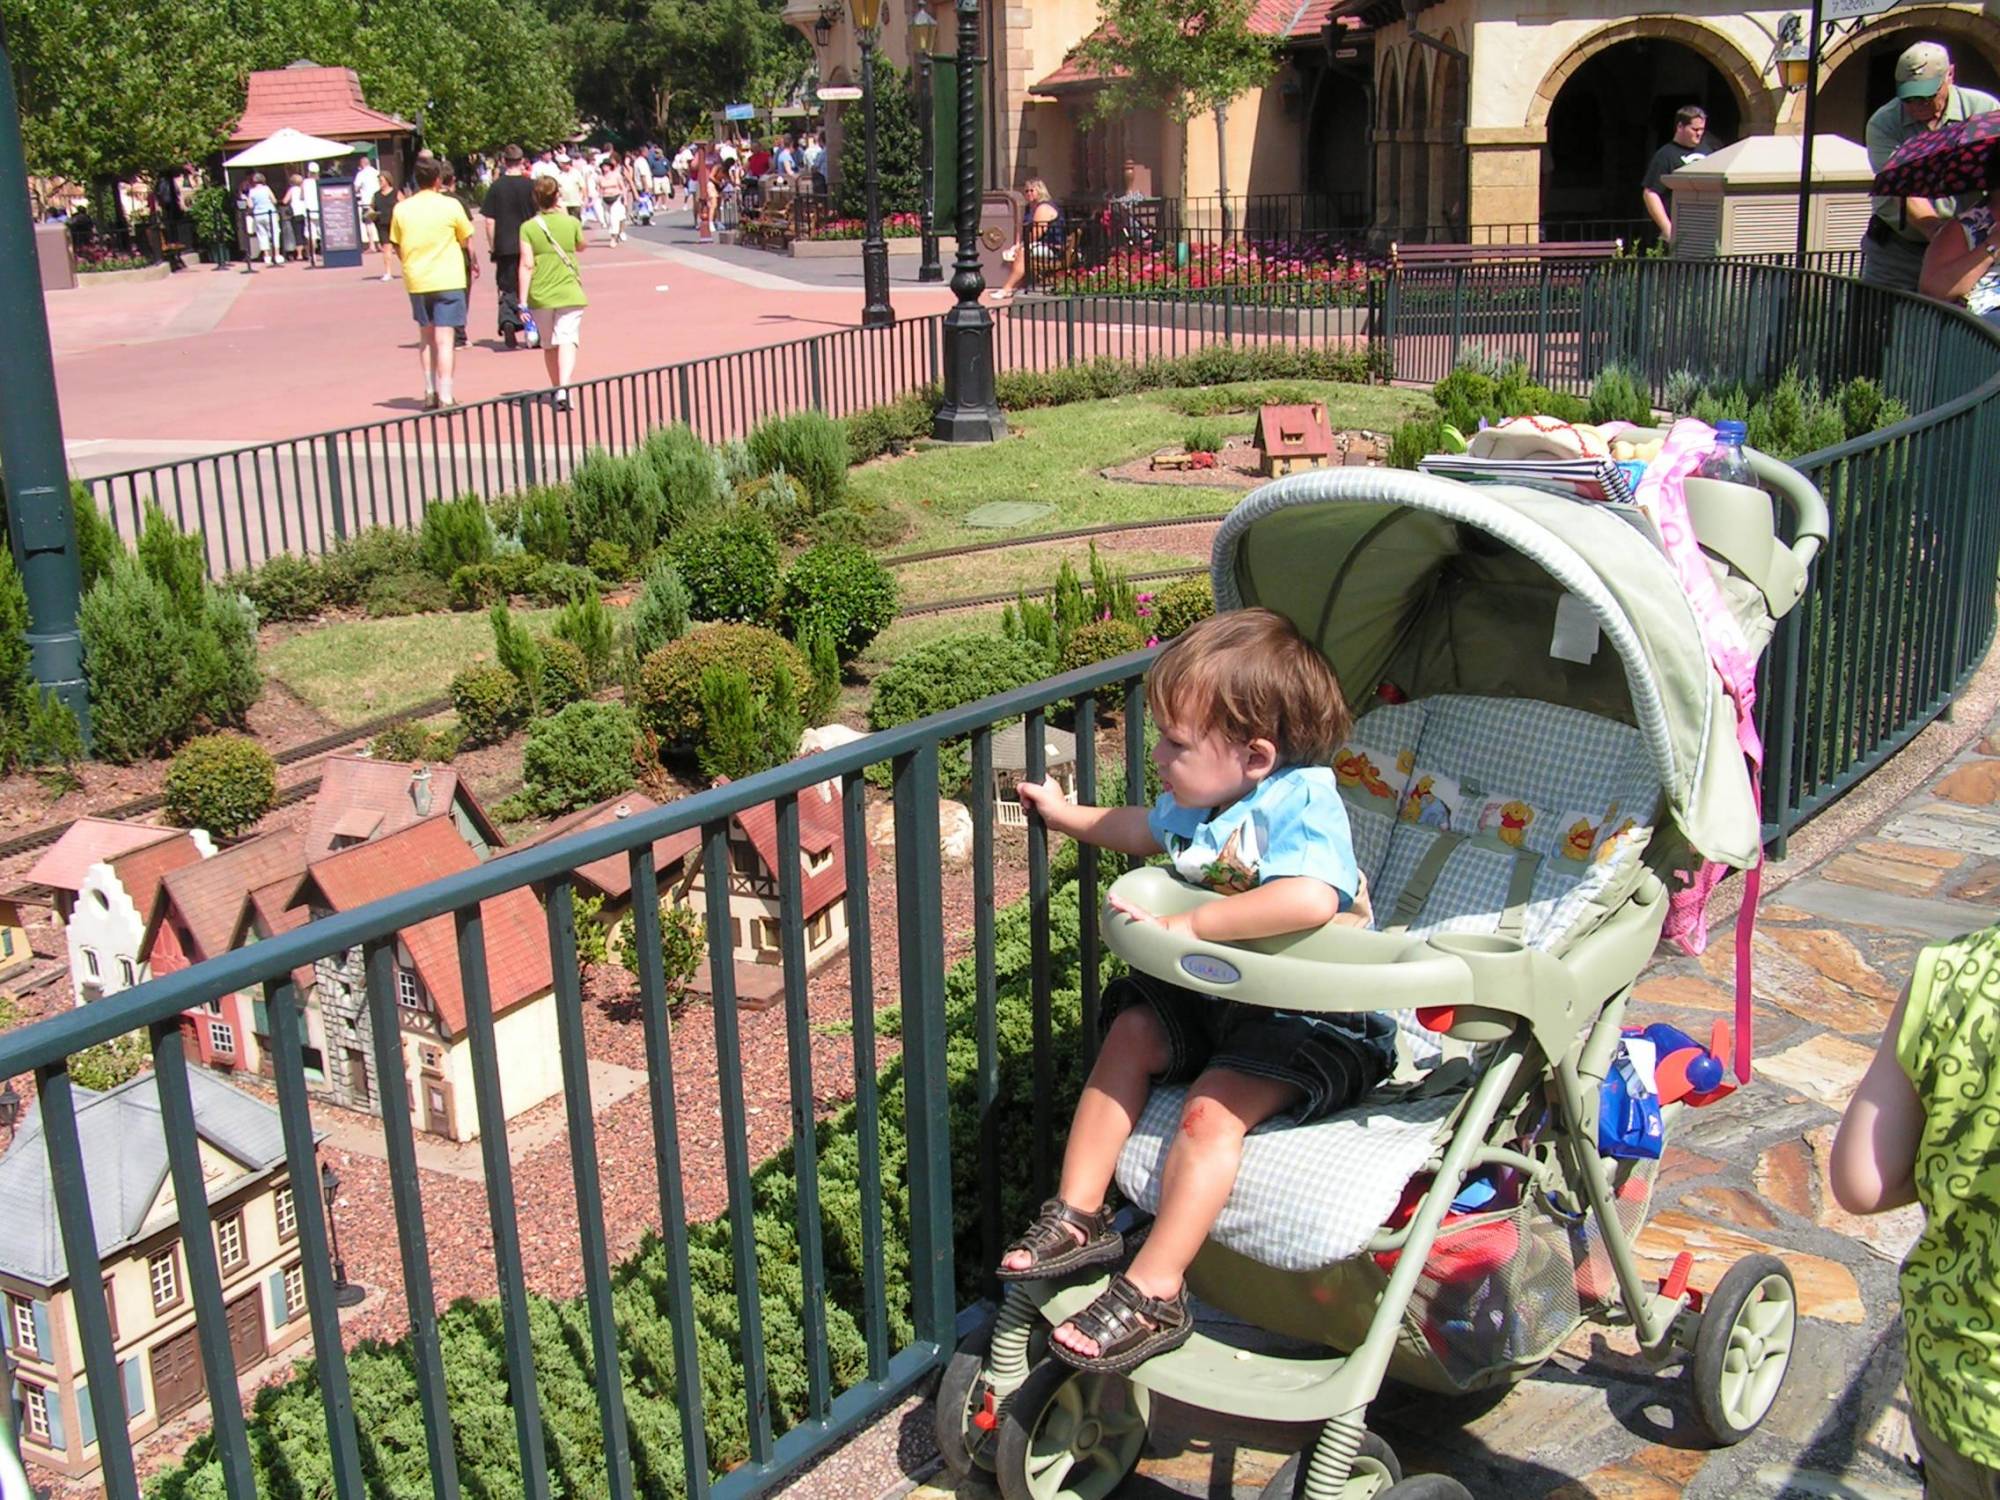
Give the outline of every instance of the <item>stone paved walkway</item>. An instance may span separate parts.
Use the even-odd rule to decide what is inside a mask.
[[[1652,1374],[1625,1332],[1585,1326],[1538,1376],[1505,1395],[1454,1402],[1391,1389],[1372,1408],[1370,1424],[1394,1445],[1407,1471],[1452,1473],[1482,1500],[1652,1500],[1656,1497],[1920,1496],[1902,1397],[1896,1266],[1919,1225],[1916,1209],[1858,1221],[1832,1203],[1824,1171],[1835,1123],[1866,1066],[1920,946],[1991,922],[2000,888],[2000,717],[1975,741],[1871,825],[1788,879],[1763,905],[1756,942],[1757,1081],[1725,1101],[1685,1116],[1665,1160],[1641,1251],[1656,1276],[1685,1248],[1696,1255],[1695,1286],[1710,1287],[1737,1257],[1771,1249],[1792,1266],[1805,1319],[1787,1387],[1760,1431],[1734,1450],[1703,1449],[1679,1374]],[[1252,1496],[1308,1431],[1227,1423],[1179,1408],[1156,1412],[1150,1451],[1122,1497]],[[1632,1018],[1669,1020],[1698,1035],[1733,1008],[1733,937],[1728,923],[1701,958],[1660,958],[1638,988]],[[952,1491],[940,1475],[916,1491],[921,1500],[991,1496],[990,1487],[972,1482]]]

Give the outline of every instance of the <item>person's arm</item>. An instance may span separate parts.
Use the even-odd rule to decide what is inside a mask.
[[[1932,199],[1912,197],[1902,200],[1906,224],[1923,235],[1926,240],[1934,240],[1949,221],[1948,216],[1941,214]]]
[[[532,283],[535,262],[535,257],[527,230],[528,226],[523,224],[519,239],[519,258],[518,285],[520,289],[520,300],[525,306]]]
[[[1107,899],[1113,909],[1135,920],[1154,923],[1168,930],[1211,941],[1233,942],[1313,930],[1323,926],[1340,914],[1341,896],[1333,886],[1312,877],[1292,876],[1265,882],[1247,891],[1199,906],[1192,911],[1160,917],[1114,894]]]
[[[1673,232],[1672,222],[1665,202],[1660,192],[1649,186],[1642,189],[1642,199],[1646,212],[1661,234],[1662,239],[1671,241]]]
[[[1995,264],[1995,244],[1989,235],[1977,245],[1969,244],[1965,234],[1955,229],[1933,237],[1925,252],[1917,290],[1921,295],[1952,303],[1963,303],[1973,287]]]
[[[1838,1128],[1829,1163],[1830,1186],[1837,1203],[1849,1212],[1866,1216],[1915,1202],[1914,1164],[1924,1125],[1922,1103],[1897,1058],[1898,1042],[1909,999],[1907,988],[1890,1015],[1879,1049],[1852,1098]]]
[[[1149,856],[1163,852],[1149,825],[1148,808],[1126,806],[1104,807],[1072,804],[1055,784],[1045,781],[1037,783],[1022,782],[1018,790],[1023,806],[1040,815],[1047,828],[1093,845],[1132,855]]]

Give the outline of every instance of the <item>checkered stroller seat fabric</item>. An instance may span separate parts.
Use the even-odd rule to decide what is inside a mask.
[[[1360,720],[1334,762],[1379,926],[1413,933],[1462,932],[1511,935],[1529,946],[1558,951],[1630,895],[1661,795],[1657,775],[1637,729],[1566,707],[1528,700],[1442,695],[1375,709]],[[1229,1248],[1280,1270],[1314,1269],[1357,1255],[1394,1209],[1404,1187],[1434,1152],[1457,1095],[1399,1101],[1384,1093],[1327,1120],[1296,1128],[1280,1117],[1249,1135],[1233,1193],[1211,1235]],[[1184,1089],[1156,1088],[1118,1162],[1117,1178],[1124,1195],[1147,1212],[1157,1211],[1159,1183],[1184,1100]],[[1406,1012],[1397,1018],[1404,1059],[1421,1066],[1439,1056],[1438,1040]]]

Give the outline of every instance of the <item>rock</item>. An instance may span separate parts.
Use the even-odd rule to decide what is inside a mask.
[[[1732,990],[1693,975],[1672,975],[1643,980],[1634,988],[1634,1000],[1646,1006],[1661,1005],[1720,1014],[1734,1014],[1734,995]]]
[[[839,748],[867,737],[866,733],[841,723],[836,722],[806,729],[801,737],[799,751],[801,755]]]
[[[1815,1218],[1817,1207],[1812,1165],[1804,1140],[1795,1139],[1780,1143],[1761,1155],[1753,1172],[1753,1181],[1758,1191],[1768,1200],[1788,1212],[1809,1220]]]
[[[1692,1284],[1705,1291],[1714,1288],[1732,1264],[1748,1255],[1764,1253],[1778,1254],[1792,1271],[1802,1315],[1833,1323],[1860,1325],[1865,1317],[1858,1286],[1850,1270],[1834,1261],[1784,1246],[1773,1246],[1744,1233],[1720,1227],[1680,1211],[1672,1210],[1657,1214],[1642,1233],[1636,1245],[1642,1277],[1650,1280],[1665,1276],[1682,1250],[1692,1254],[1695,1262]]]
[[[1988,806],[2000,799],[2000,760],[1974,760],[1956,769],[1937,782],[1932,791],[1937,797],[1970,805]]]
[[[1844,1110],[1873,1056],[1873,1049],[1826,1033],[1763,1060],[1756,1069],[1764,1079],[1790,1087],[1835,1110]]]
[[[1712,1186],[1705,1186],[1686,1193],[1681,1200],[1682,1205],[1739,1228],[1763,1231],[1775,1230],[1779,1222],[1767,1206],[1755,1195],[1742,1189]]]
[[[1819,1208],[1816,1221],[1824,1227],[1853,1238],[1882,1259],[1898,1266],[1923,1231],[1925,1220],[1921,1206],[1913,1204],[1875,1215],[1857,1216],[1844,1211],[1835,1200],[1830,1183],[1831,1148],[1837,1126],[1828,1124],[1809,1133],[1806,1140],[1816,1171],[1816,1183]]]
[[[960,864],[970,860],[973,847],[973,819],[965,805],[949,799],[939,799],[940,856],[948,862]],[[892,854],[895,842],[895,816],[892,802],[884,802],[872,806],[867,813],[867,834],[870,845],[887,854]]]

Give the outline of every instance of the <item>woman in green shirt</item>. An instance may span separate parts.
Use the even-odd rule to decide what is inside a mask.
[[[546,367],[555,393],[556,410],[566,411],[580,343],[581,318],[588,299],[581,284],[579,259],[584,249],[581,222],[557,210],[560,190],[556,178],[545,176],[534,181],[537,216],[520,227],[520,280],[526,291],[526,301],[539,328]]]

